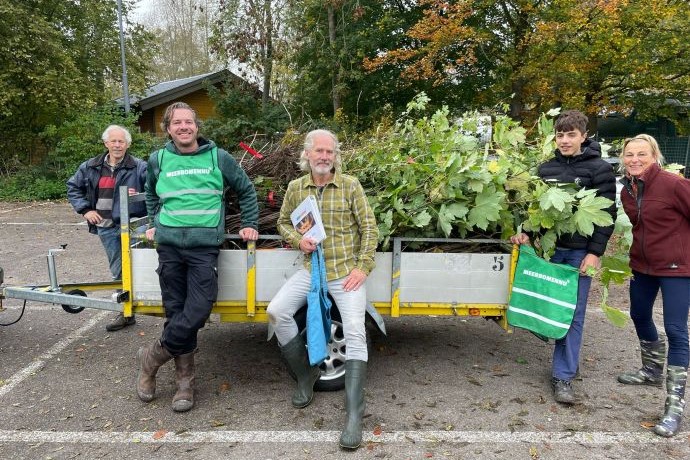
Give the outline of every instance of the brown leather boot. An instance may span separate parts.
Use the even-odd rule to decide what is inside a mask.
[[[194,404],[194,391],[195,375],[194,352],[174,357],[176,372],[177,391],[173,398],[172,409],[177,412],[184,412],[190,410]]]
[[[156,386],[156,375],[159,368],[174,357],[163,347],[158,340],[148,345],[142,347],[138,350],[137,357],[139,368],[137,379],[137,393],[139,398],[145,402],[149,402],[154,399]]]

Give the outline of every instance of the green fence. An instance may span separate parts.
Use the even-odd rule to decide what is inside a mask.
[[[656,137],[657,141],[659,144],[661,151],[665,158],[667,163],[676,163],[685,166],[683,173],[686,178],[690,178],[690,137]],[[622,138],[606,138],[604,142],[609,143],[624,139]]]
[[[669,137],[665,138],[659,139],[659,143],[662,153],[666,159],[667,163],[677,163],[685,166],[684,173],[685,177],[690,178],[690,137]]]

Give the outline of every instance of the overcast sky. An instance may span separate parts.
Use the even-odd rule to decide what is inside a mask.
[[[132,20],[137,21],[143,18],[148,12],[151,7],[153,0],[139,0],[139,1],[134,10],[130,13]]]

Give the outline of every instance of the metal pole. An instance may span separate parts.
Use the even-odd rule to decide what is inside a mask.
[[[128,114],[130,110],[129,96],[127,74],[125,54],[125,46],[123,26],[122,15],[122,0],[117,0],[117,4],[119,23],[120,50],[121,52],[122,75],[123,91],[123,96],[125,113]]]

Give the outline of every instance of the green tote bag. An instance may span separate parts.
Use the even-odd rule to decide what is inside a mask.
[[[573,318],[576,305],[578,292],[579,270],[568,265],[551,263],[536,255],[534,249],[527,245],[521,245],[520,252],[515,274],[507,312],[507,318],[509,325],[529,330],[539,336],[557,339],[564,337],[570,327]]]

